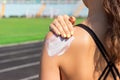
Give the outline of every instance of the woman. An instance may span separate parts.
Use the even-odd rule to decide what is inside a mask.
[[[62,23],[58,24],[55,24],[58,22],[56,22],[52,24],[51,23],[52,29],[54,25],[54,29],[53,30],[60,35],[62,31],[62,36],[65,37],[70,37],[70,39],[66,39],[65,42],[62,43],[63,39],[56,35],[55,35],[51,32],[50,31],[46,37],[44,46],[42,54],[41,63],[40,80],[98,80],[103,72],[103,71],[107,64],[105,60],[99,50],[95,42],[91,36],[87,31],[82,28],[78,26],[76,26],[73,28],[74,32],[74,35],[72,31],[72,37],[68,36],[71,35],[72,27],[67,31],[68,33],[65,31],[67,28],[66,29],[61,27],[60,24],[63,24],[67,26],[67,24],[71,25],[67,18],[67,20],[62,21]],[[88,8],[89,10],[89,14],[87,19],[83,22],[81,23],[86,26],[87,26],[94,31],[102,43],[109,54],[107,54],[109,59],[111,62],[110,67],[112,63],[112,65],[116,65],[117,68],[120,73],[120,44],[119,46],[120,38],[120,0],[83,0],[85,4]],[[120,80],[119,75],[117,76],[118,75],[114,76],[112,72],[111,73],[107,74],[107,78],[101,80],[115,80],[115,77],[118,79],[116,80]],[[61,45],[64,47],[63,52],[59,51],[58,51],[61,46]],[[56,39],[55,41],[58,41],[60,46],[57,45],[57,43],[54,43],[54,40],[52,39]],[[60,26],[57,30],[57,27],[55,30],[55,26]],[[55,50],[51,50],[53,49],[49,47],[51,46],[55,49]],[[59,47],[54,48],[54,46],[58,46]],[[55,52],[58,54],[51,54]],[[56,45],[52,46],[52,44],[56,44]],[[62,18],[61,17],[60,22],[61,22]],[[57,53],[57,51],[60,52],[58,53]],[[66,44],[70,43],[69,44],[69,45]],[[59,53],[63,53],[61,54],[59,54]],[[111,70],[113,69],[111,68],[110,68]],[[112,71],[115,72],[115,70]],[[68,35],[63,35],[66,34]]]

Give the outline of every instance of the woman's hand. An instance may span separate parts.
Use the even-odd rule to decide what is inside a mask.
[[[74,32],[73,30],[73,26],[76,20],[75,17],[70,17],[67,15],[63,15],[65,16],[59,16],[55,19],[54,20],[50,25],[50,30],[54,32],[56,35],[60,35],[64,38],[68,38],[72,36]]]

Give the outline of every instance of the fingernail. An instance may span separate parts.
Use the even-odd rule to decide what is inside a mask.
[[[71,32],[72,36],[74,33],[72,30]]]
[[[63,37],[66,37],[65,33],[64,35],[63,33]]]
[[[58,35],[60,35],[60,32],[58,32]]]
[[[68,39],[71,35],[69,34],[67,34]]]

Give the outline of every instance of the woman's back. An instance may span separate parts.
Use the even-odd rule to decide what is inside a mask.
[[[68,49],[64,54],[64,55],[58,57],[59,64],[59,68],[61,75],[61,80],[98,80],[98,79],[102,73],[106,66],[106,62],[101,54],[98,49],[94,41],[91,36],[87,31],[82,28],[78,27],[76,27],[75,30],[75,34],[73,35],[75,39],[73,41],[71,44],[71,45]],[[106,80],[113,80],[114,78],[110,75],[109,74]],[[99,54],[99,58],[98,56]],[[118,69],[120,69],[119,67]]]
[[[71,45],[68,49],[64,54],[65,55],[59,56],[60,66],[61,76],[63,79],[61,80],[64,80],[65,77],[65,80],[93,80],[94,66],[94,56],[96,48],[96,47],[92,39],[88,33],[84,30],[82,28],[76,27],[75,30],[74,36],[75,38],[71,44]]]
[[[104,57],[100,58],[99,59],[98,54],[100,57],[101,53],[98,51],[97,51],[98,49],[94,41],[88,32],[82,28],[78,27],[74,27],[75,31],[74,36],[73,34],[74,39],[69,47],[64,53],[65,54],[63,54],[59,56],[55,55],[57,56],[49,56],[47,53],[47,57],[50,57],[48,58],[47,58],[49,62],[47,62],[51,64],[50,65],[54,65],[54,69],[56,67],[57,71],[58,69],[58,74],[56,73],[58,76],[60,80],[98,80],[98,77],[99,79],[101,72],[102,74],[104,67],[105,69],[106,64],[103,58]],[[52,36],[54,35],[50,32],[46,38],[47,38],[47,41]],[[113,80],[113,78],[109,77],[108,76],[107,80]],[[51,59],[55,61],[56,62],[52,64],[51,61]],[[101,63],[102,63],[102,65],[98,64]],[[50,60],[48,59],[50,58]],[[47,66],[49,67],[51,66]],[[53,77],[55,77],[54,75]],[[52,72],[52,69],[51,70]]]

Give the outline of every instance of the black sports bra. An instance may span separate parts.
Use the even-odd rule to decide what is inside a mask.
[[[81,27],[82,28],[88,32],[91,36],[95,42],[102,55],[105,60],[107,64],[107,65],[98,79],[99,80],[104,79],[102,80],[106,80],[106,78],[107,78],[109,73],[111,72],[114,79],[115,80],[116,80],[116,76],[118,76],[120,80],[120,74],[117,68],[114,63],[111,62],[108,57],[107,52],[104,47],[102,43],[101,43],[99,39],[96,35],[93,30],[92,30],[87,26],[83,24],[77,24],[79,25],[75,25]]]

